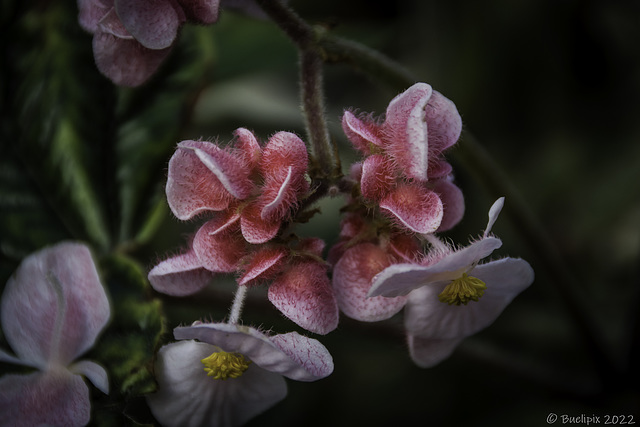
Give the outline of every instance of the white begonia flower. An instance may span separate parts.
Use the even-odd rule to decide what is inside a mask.
[[[408,301],[405,307],[405,327],[407,331],[411,357],[420,367],[430,367],[448,357],[463,339],[489,326],[515,297],[533,282],[534,272],[530,265],[522,259],[506,258],[482,264],[479,262],[501,246],[501,240],[488,235],[504,203],[504,198],[499,198],[490,209],[488,225],[482,238],[459,250],[453,250],[438,257],[436,261],[426,265],[408,263],[391,265],[374,278],[369,296],[389,296],[408,295]]]
[[[300,381],[315,381],[333,373],[333,360],[327,349],[317,340],[305,337],[296,332],[268,336],[251,327],[222,323],[196,323],[192,326],[174,328],[174,337],[180,341],[165,346],[160,349],[156,363],[156,376],[159,386],[159,391],[146,397],[151,411],[163,426],[205,426],[214,427],[239,426],[276,404],[287,395],[287,387],[284,377]]]
[[[72,243],[61,243],[39,251],[25,258],[7,284],[2,297],[1,308],[2,327],[8,343],[15,352],[15,356],[0,350],[0,361],[30,366],[39,370],[26,375],[8,374],[0,378],[0,426],[31,426],[35,425],[72,426],[86,425],[90,420],[90,410],[89,389],[80,375],[86,376],[101,392],[108,393],[109,384],[106,371],[96,363],[89,361],[73,362],[94,345],[95,340],[110,318],[110,306],[88,248],[82,244]]]

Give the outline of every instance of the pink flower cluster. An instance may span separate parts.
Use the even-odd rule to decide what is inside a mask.
[[[219,12],[219,0],[78,0],[80,25],[87,31],[93,34],[93,47],[96,64],[99,70],[116,84],[124,86],[137,86],[143,83],[153,74],[168,55],[177,37],[180,27],[186,22],[202,24],[211,24],[217,21]]]
[[[314,333],[325,334],[336,328],[338,321],[338,307],[327,274],[327,266],[322,259],[324,244],[320,239],[275,238],[280,230],[290,221],[298,204],[309,192],[309,183],[306,176],[308,163],[306,147],[300,138],[290,132],[277,132],[262,148],[251,131],[241,128],[235,131],[236,140],[233,147],[221,148],[217,145],[206,141],[182,141],[170,161],[166,191],[170,209],[181,221],[208,212],[213,215],[196,233],[187,252],[163,261],[150,271],[149,278],[156,290],[173,295],[187,295],[198,291],[208,283],[213,273],[237,273],[239,286],[252,286],[270,281],[268,298],[282,313],[300,326]]]

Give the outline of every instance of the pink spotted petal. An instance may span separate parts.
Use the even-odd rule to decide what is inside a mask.
[[[203,141],[183,141],[170,159],[168,169],[168,177],[166,187],[167,201],[174,215],[181,220],[187,220],[204,211],[219,211],[227,208],[233,196],[220,181],[199,158],[195,152],[196,148],[206,152],[217,152],[219,149],[209,142]]]
[[[45,369],[49,365],[65,366],[92,347],[98,335],[105,326],[110,316],[109,302],[98,276],[91,254],[86,246],[80,244],[64,242],[41,250],[25,258],[7,283],[2,298],[0,315],[5,336],[15,354],[27,364]]]
[[[268,241],[275,237],[281,226],[281,221],[277,219],[275,220],[263,220],[261,214],[262,209],[257,203],[253,203],[242,210],[241,225],[242,235],[247,242],[254,244],[260,244]]]
[[[201,265],[206,269],[212,272],[232,272],[236,271],[238,262],[245,254],[245,243],[238,231],[238,223],[239,216],[235,214],[224,213],[224,214],[209,221],[202,226],[197,232],[193,242],[193,249]]]
[[[379,297],[368,298],[367,294],[371,285],[372,278],[390,264],[389,256],[379,247],[370,243],[362,243],[347,250],[335,266],[333,273],[333,286],[338,304],[342,312],[349,317],[357,320],[371,322],[388,319],[400,311],[406,303],[406,297],[391,298]]]
[[[325,247],[325,243],[322,239],[316,238],[308,238],[301,240],[297,249],[301,252],[306,252],[306,253],[314,255],[318,257],[322,257],[322,253]]]
[[[409,348],[409,352],[412,359],[419,367],[426,368],[433,367],[451,355],[462,339],[439,339],[425,338],[408,334],[407,339]]]
[[[498,238],[492,237],[486,237],[458,251],[449,253],[438,261],[428,266],[424,266],[417,264],[394,264],[383,270],[374,278],[372,286],[369,292],[370,297],[381,295],[389,297],[404,295],[423,286],[435,284],[444,286],[451,281],[459,277],[475,263],[488,256],[502,244]]]
[[[251,285],[263,280],[272,279],[279,271],[279,267],[281,266],[287,255],[287,251],[283,248],[265,248],[256,252],[250,259],[248,264],[244,269],[244,273],[238,280],[238,285]]]
[[[178,28],[184,20],[184,15],[181,8],[169,0],[115,0],[115,7],[118,15],[124,26],[133,37],[141,44],[148,49],[157,50],[165,49],[171,46],[177,35]]]
[[[137,41],[132,39],[124,39],[109,33],[97,32],[93,39],[93,49],[96,65],[100,72],[116,84],[122,86],[135,87],[144,83],[155,73],[169,53],[172,47],[156,50],[146,48]]]
[[[198,426],[209,426],[216,427],[244,425],[247,421],[281,401],[287,395],[287,386],[283,377],[276,373],[265,370],[255,363],[251,363],[248,368],[240,377],[223,380],[216,380],[208,376],[201,361],[215,352],[220,352],[220,347],[204,342],[185,340],[166,345],[159,350],[155,365],[155,372],[158,383],[158,392],[147,395],[147,401],[153,414],[162,425],[167,427]]]
[[[390,162],[389,159],[382,155],[371,155],[365,159],[362,165],[361,190],[363,196],[371,200],[381,200],[392,191],[396,184],[396,178],[393,170],[393,166]]]
[[[178,1],[183,9],[188,21],[207,25],[214,23],[218,20],[220,0],[178,0]]]
[[[464,214],[465,208],[464,197],[462,191],[449,179],[437,180],[432,190],[439,195],[443,205],[443,216],[442,221],[438,230],[440,232],[448,230],[460,222]]]
[[[380,208],[387,213],[402,227],[411,231],[422,234],[430,233],[436,231],[441,223],[443,215],[443,207],[442,202],[439,197],[435,192],[431,191],[417,185],[406,184],[399,186],[392,192],[380,201]]]
[[[425,109],[428,132],[429,151],[435,156],[453,145],[457,142],[460,136],[462,128],[462,120],[454,103],[436,91],[434,91],[428,102]]]
[[[425,108],[433,92],[430,85],[423,83],[417,83],[395,98],[389,103],[383,128],[386,136],[385,141],[385,149],[392,157],[406,176],[424,182],[427,178],[427,171],[429,160],[428,127],[425,118]]]
[[[262,173],[266,180],[273,177],[280,183],[289,173],[289,168],[291,167],[292,182],[299,183],[301,179],[307,171],[308,161],[308,156],[306,147],[303,141],[295,134],[288,132],[278,132],[271,137],[264,149],[260,165]]]
[[[234,133],[236,138],[235,145],[245,158],[248,165],[249,169],[253,170],[259,164],[262,154],[262,150],[256,138],[252,132],[244,128],[238,128]]]
[[[0,413],[2,417],[0,424],[8,426],[27,427],[43,425],[60,426],[84,426],[90,422],[90,409],[89,390],[81,376],[75,375],[64,369],[54,371],[38,372],[25,375],[6,374],[0,378]]]
[[[453,168],[450,163],[447,162],[440,158],[434,156],[430,156],[428,170],[427,172],[428,178],[431,181],[441,178],[444,178],[452,174]]]
[[[467,274],[476,277],[485,282],[487,288],[478,302],[471,301],[466,305],[449,305],[439,301],[438,296],[443,290],[447,283],[435,284],[420,288],[410,294],[405,315],[405,327],[409,333],[423,338],[443,340],[453,340],[465,338],[489,326],[502,312],[513,299],[533,282],[534,276],[533,270],[527,262],[521,259],[506,258],[499,260],[479,265]]]
[[[374,120],[369,117],[358,118],[351,111],[345,111],[342,120],[342,127],[347,137],[352,143],[362,154],[367,155],[371,154],[372,144],[375,146],[382,146],[383,142],[380,136],[381,128]]]
[[[196,339],[202,342],[217,346],[224,351],[241,353],[258,366],[269,371],[278,373],[290,379],[301,381],[314,381],[325,377],[331,374],[333,370],[333,361],[331,356],[324,346],[316,340],[299,335],[295,332],[288,334],[281,338],[270,337],[251,327],[220,323],[200,323],[187,327],[178,327],[174,329],[174,335],[176,339]]]
[[[263,193],[260,197],[260,201],[264,203],[260,213],[261,219],[268,221],[278,221],[285,217],[293,205],[297,202],[296,195],[297,191],[292,184],[293,166],[287,167],[287,173],[280,183],[275,180],[270,180],[269,185],[263,188]]]
[[[178,146],[185,149],[192,149],[197,157],[218,180],[227,191],[236,198],[242,200],[249,196],[254,187],[249,177],[251,170],[241,156],[237,156],[224,150],[213,144],[200,141],[184,141]]]
[[[268,291],[268,298],[285,316],[298,325],[311,332],[324,335],[332,331],[338,326],[339,312],[335,296],[324,267],[320,264],[315,262],[306,262],[292,266],[271,284]]]
[[[201,290],[210,282],[213,277],[213,273],[203,267],[200,261],[194,251],[190,250],[189,252],[168,258],[157,265],[149,272],[148,278],[153,288],[157,291],[168,295],[177,296],[184,296],[193,294]]]

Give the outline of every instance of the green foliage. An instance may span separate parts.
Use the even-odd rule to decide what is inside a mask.
[[[127,415],[127,404],[134,399],[157,390],[153,374],[153,359],[165,330],[161,302],[151,297],[151,289],[147,281],[144,269],[135,261],[123,255],[113,254],[105,257],[101,263],[103,281],[108,288],[111,299],[112,312],[111,322],[88,357],[92,358],[102,364],[108,370],[110,382],[110,396],[97,396],[96,417],[100,419],[114,417],[119,418],[123,413]]]

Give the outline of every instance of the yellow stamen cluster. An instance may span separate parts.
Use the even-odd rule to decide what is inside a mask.
[[[247,370],[251,361],[247,360],[242,354],[236,353],[229,353],[222,351],[213,353],[209,356],[201,360],[207,373],[207,375],[216,379],[226,380],[228,378],[238,378]]]
[[[481,280],[475,277],[463,273],[462,276],[454,280],[446,286],[442,292],[438,295],[439,301],[452,305],[459,305],[463,304],[465,305],[472,300],[477,302],[487,288],[485,283]]]

